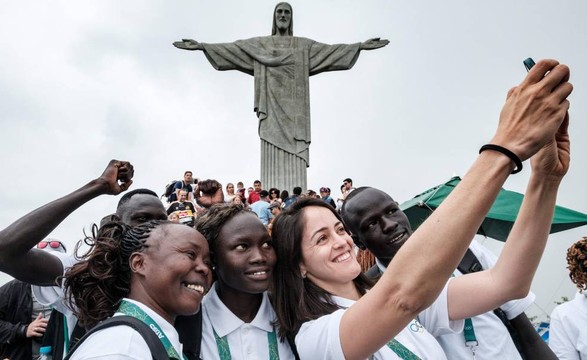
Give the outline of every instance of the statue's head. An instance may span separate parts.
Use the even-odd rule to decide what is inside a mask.
[[[293,36],[293,10],[290,4],[286,2],[281,2],[276,5],[274,11],[272,31],[272,35],[275,35],[279,32],[285,31],[286,35]]]

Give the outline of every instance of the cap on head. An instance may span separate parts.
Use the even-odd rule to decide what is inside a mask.
[[[281,206],[279,202],[276,201],[272,202],[269,206],[269,208],[270,210],[275,208],[279,208]]]

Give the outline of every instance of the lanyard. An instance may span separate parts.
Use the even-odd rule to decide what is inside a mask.
[[[398,356],[402,359],[405,360],[421,360],[420,358],[402,344],[398,341],[396,339],[392,339],[391,341],[387,343],[387,346]]]
[[[232,358],[231,355],[230,348],[228,343],[227,336],[221,337],[217,334],[213,327],[213,331],[219,354],[221,360],[229,360]],[[267,334],[268,339],[269,355],[269,360],[279,360],[279,355],[278,350],[277,339],[275,329]]]
[[[163,331],[160,327],[148,314],[135,304],[122,300],[117,312],[125,313],[123,314],[134,317],[142,321],[148,325],[156,333],[163,344],[166,350],[169,357],[180,360],[183,357],[180,357],[176,350],[172,345],[167,337]],[[184,355],[183,360],[187,360]]]
[[[465,345],[470,348],[473,354],[473,359],[475,359],[475,348],[478,346],[478,342],[476,338],[473,325],[472,320],[471,318],[466,318],[464,321],[464,327],[463,332],[465,340]]]

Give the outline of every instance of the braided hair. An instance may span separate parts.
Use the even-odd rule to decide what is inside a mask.
[[[121,222],[113,221],[105,224],[99,228],[93,224],[91,236],[86,236],[83,242],[91,248],[77,259],[81,260],[66,271],[64,278],[64,284],[66,296],[69,306],[77,317],[81,325],[90,327],[111,316],[115,313],[122,299],[130,293],[131,272],[129,261],[131,254],[142,251],[148,247],[146,241],[152,231],[168,221],[151,221],[132,227]],[[76,247],[76,254],[82,244],[80,240]]]
[[[583,237],[583,239],[576,242],[568,249],[567,254],[567,260],[569,272],[570,277],[572,282],[582,291],[587,290],[587,237]]]

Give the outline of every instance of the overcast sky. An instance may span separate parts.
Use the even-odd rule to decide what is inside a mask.
[[[1,160],[0,229],[31,210],[73,190],[100,175],[110,158],[129,160],[135,165],[134,187],[147,187],[160,194],[169,180],[181,178],[184,170],[193,170],[196,177],[217,179],[222,183],[242,181],[249,187],[259,175],[259,142],[253,104],[253,78],[240,72],[216,72],[201,53],[175,49],[171,42],[184,38],[213,43],[270,34],[274,1],[89,1],[0,1],[0,82]],[[312,190],[329,185],[337,197],[342,178],[353,177],[355,186],[370,185],[383,189],[401,202],[456,175],[463,175],[477,155],[478,148],[492,137],[508,89],[521,81],[526,73],[521,61],[528,57],[557,59],[569,65],[575,89],[571,99],[572,166],[559,191],[558,204],[587,213],[585,178],[587,159],[587,104],[587,49],[585,44],[587,3],[583,1],[444,1],[293,1],[294,34],[326,43],[355,43],[377,36],[392,41],[383,49],[362,53],[351,71],[324,73],[311,78],[312,141],[307,183]],[[565,249],[587,232],[585,227],[552,236],[533,286],[539,307],[549,314],[556,299],[575,293],[565,268]],[[89,224],[114,211],[118,197],[103,196],[83,206],[51,234],[67,243],[70,251]],[[522,193],[530,172],[528,163],[523,172],[508,179],[505,187]],[[497,252],[501,245],[489,239],[484,242]]]

